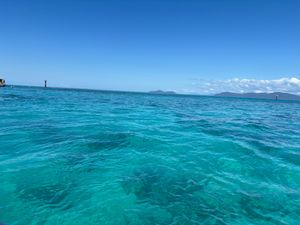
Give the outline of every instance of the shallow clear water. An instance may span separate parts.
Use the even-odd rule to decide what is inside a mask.
[[[160,96],[144,94],[110,92],[27,88],[0,88],[0,224],[11,225],[80,225],[109,224],[113,225],[194,224],[299,224],[300,218],[300,103],[290,102],[184,96]]]

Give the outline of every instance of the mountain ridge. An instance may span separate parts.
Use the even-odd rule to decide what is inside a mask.
[[[147,93],[154,94],[167,95],[171,95],[178,94],[176,92],[172,91],[166,91],[160,90],[156,90],[154,91],[150,91]]]

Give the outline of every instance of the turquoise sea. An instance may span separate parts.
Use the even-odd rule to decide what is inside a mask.
[[[220,98],[213,97],[154,95],[137,93],[31,88],[27,87],[0,88],[0,224],[11,225],[161,225],[218,224],[239,225],[256,224],[300,224],[300,102]]]

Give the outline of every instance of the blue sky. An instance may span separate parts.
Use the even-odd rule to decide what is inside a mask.
[[[86,0],[60,1],[56,0],[46,1],[0,0],[0,74],[5,77],[8,83],[35,85],[42,85],[45,78],[51,86],[120,90],[145,91],[158,89],[173,90],[184,93],[212,93],[222,91],[241,91],[282,90],[300,93],[300,1],[284,0],[196,0],[127,0],[114,0],[106,1]]]

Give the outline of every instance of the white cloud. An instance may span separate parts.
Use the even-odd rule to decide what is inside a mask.
[[[296,94],[300,94],[300,79],[293,77],[289,78],[285,77],[283,78],[270,80],[262,79],[246,79],[236,78],[225,80],[202,80],[194,81],[190,88],[187,88],[181,91],[185,93],[211,94],[228,91],[229,92],[237,92],[241,93],[254,92],[258,93],[263,92],[286,92]]]

